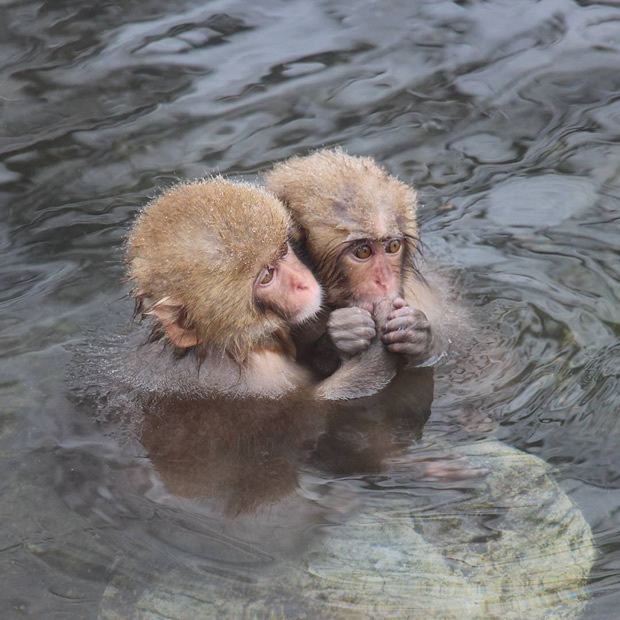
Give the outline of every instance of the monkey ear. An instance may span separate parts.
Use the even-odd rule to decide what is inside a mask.
[[[187,325],[187,319],[184,310],[183,305],[172,298],[166,297],[153,305],[149,313],[155,315],[160,321],[173,345],[180,348],[188,348],[199,344],[197,329]]]

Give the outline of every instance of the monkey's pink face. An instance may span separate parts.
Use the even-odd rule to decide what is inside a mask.
[[[322,297],[322,292],[318,283],[309,269],[301,263],[288,244],[287,251],[280,258],[261,272],[254,285],[254,297],[260,304],[277,312],[291,325],[297,324],[314,317],[320,309]]]
[[[401,277],[404,243],[402,239],[395,237],[385,239],[375,240],[365,239],[351,245],[341,257],[341,265],[347,277],[351,293],[357,302],[371,302],[386,298],[393,298],[400,294]]]

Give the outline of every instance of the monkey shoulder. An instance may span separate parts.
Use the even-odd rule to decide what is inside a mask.
[[[251,353],[246,363],[240,364],[219,348],[208,346],[203,349],[199,359],[194,350],[180,352],[168,343],[161,341],[149,342],[146,330],[139,328],[125,344],[122,368],[120,373],[131,388],[157,396],[169,396],[195,398],[210,398],[216,396],[277,398],[292,391],[309,386],[312,381],[311,372],[297,364],[294,360],[278,351],[263,350]]]
[[[251,353],[245,370],[246,376],[245,383],[250,393],[268,397],[276,397],[295,390],[309,386],[312,382],[312,376],[310,371],[296,363],[293,359],[278,352],[267,350]]]

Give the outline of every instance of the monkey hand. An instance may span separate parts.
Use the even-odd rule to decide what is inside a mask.
[[[365,397],[375,394],[387,386],[396,374],[398,363],[395,355],[391,354],[380,339],[373,337],[376,333],[375,320],[372,314],[373,304],[363,304],[362,306],[339,309],[331,313],[328,323],[328,335],[334,332],[336,343],[342,356],[344,347],[345,354],[339,369],[317,386],[317,393],[320,398],[328,400],[344,400]],[[375,316],[379,315],[381,322],[385,321],[386,309],[382,306],[374,309]],[[346,351],[354,351],[359,354],[346,358]],[[334,328],[330,331],[330,324]]]
[[[327,330],[330,338],[340,354],[346,357],[352,357],[368,349],[372,340],[376,335],[375,322],[371,313],[372,306],[369,305],[370,310],[365,307],[352,307],[336,309],[329,315]]]
[[[419,364],[427,360],[432,355],[432,335],[430,323],[423,312],[407,305],[404,299],[399,297],[393,300],[393,308],[388,315],[385,323],[381,328],[381,338],[389,351],[407,356],[410,364]]]

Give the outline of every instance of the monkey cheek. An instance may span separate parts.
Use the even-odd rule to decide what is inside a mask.
[[[298,324],[314,317],[320,311],[322,300],[322,292],[318,284],[313,288],[309,288],[303,291],[297,293],[293,302],[289,315],[291,324]]]

